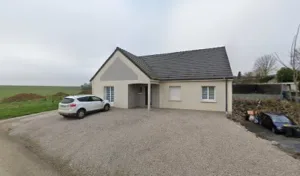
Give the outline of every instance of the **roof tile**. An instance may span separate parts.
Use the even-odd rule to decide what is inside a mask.
[[[229,78],[233,77],[229,61],[227,55],[225,47],[217,47],[219,48],[201,49],[197,50],[185,51],[170,53],[160,54],[141,56],[134,56],[134,62],[137,62],[138,65],[140,65],[140,69],[145,69],[144,71],[148,73],[151,78],[155,77],[160,80],[171,80],[196,79],[208,79],[225,78],[223,77]]]
[[[231,69],[229,60],[226,51],[225,47],[220,47],[214,48],[185,51],[171,53],[157,54],[153,55],[137,56],[121,48],[117,47],[117,49],[136,65],[139,69],[145,73],[148,77],[152,79],[165,80],[188,80],[209,79],[232,78],[233,76]],[[103,66],[103,65],[92,78],[93,79]]]

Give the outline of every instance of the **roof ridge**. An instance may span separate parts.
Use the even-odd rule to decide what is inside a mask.
[[[153,70],[151,66],[150,67],[148,63],[147,65],[147,61],[146,63],[143,58],[139,56],[137,56],[134,54],[133,54],[130,52],[126,50],[119,47],[116,48],[118,49],[124,52],[124,51],[134,56],[143,62],[143,64],[145,64],[147,66],[153,76],[153,73],[155,77],[157,77],[155,73],[154,74]]]
[[[216,49],[225,48],[225,46],[220,46],[218,47],[204,48],[200,49],[186,50],[174,52],[161,53],[157,54],[144,55],[138,56],[136,57],[145,57],[154,56],[163,55],[172,54],[179,53],[192,52],[196,51],[207,50]]]
[[[118,51],[127,58],[138,68],[147,76],[151,79],[164,80],[190,80],[213,79],[221,79],[225,78],[232,79],[232,72],[228,56],[226,50],[226,46],[221,47],[207,48],[202,49],[190,50],[175,52],[158,54],[141,56],[137,56],[119,47],[118,46],[105,62],[98,70],[90,80],[91,82],[95,77],[105,65],[114,55]],[[206,62],[203,64],[204,60]]]
[[[133,55],[134,56],[139,57],[137,56],[134,54],[133,54],[130,52],[122,48],[118,47],[116,48],[120,50],[121,50]]]
[[[136,56],[140,59],[143,60],[143,61],[145,64],[150,70],[152,74],[156,74],[153,72],[153,70],[151,66],[148,66],[150,65],[146,63],[148,62],[145,62],[143,58],[139,56]]]

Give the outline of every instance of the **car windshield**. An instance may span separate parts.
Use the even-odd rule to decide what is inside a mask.
[[[272,116],[272,118],[273,122],[278,123],[290,123],[290,121],[286,116],[282,115],[276,115]]]
[[[71,103],[75,100],[71,98],[65,98],[60,102],[63,103],[67,103],[65,104],[70,103]]]

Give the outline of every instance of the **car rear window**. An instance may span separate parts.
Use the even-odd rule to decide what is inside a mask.
[[[63,103],[70,103],[74,102],[74,99],[70,98],[65,98],[60,102]]]

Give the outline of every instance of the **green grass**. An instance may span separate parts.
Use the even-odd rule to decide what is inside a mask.
[[[40,99],[42,100],[28,101],[21,102],[5,103],[0,103],[0,120],[5,119],[21,116],[26,115],[42,112],[47,111],[53,110],[57,109],[59,101],[57,98],[57,100],[45,99]]]
[[[0,85],[0,100],[4,98],[8,97],[21,93],[33,93],[38,94],[44,96],[48,95],[52,95],[58,92],[63,92],[69,94],[76,94],[80,92],[81,91],[79,86],[77,87],[72,87],[46,86],[8,86]]]
[[[32,93],[50,97],[52,97],[47,95],[52,95],[61,92],[69,94],[77,94],[81,91],[80,87],[70,87],[48,86],[6,86],[0,85],[0,120],[10,118],[26,115],[53,110],[57,109],[60,99],[58,98],[54,100],[50,98],[45,98],[40,100],[24,101],[23,102],[1,103],[1,99],[15,95],[21,93]]]

